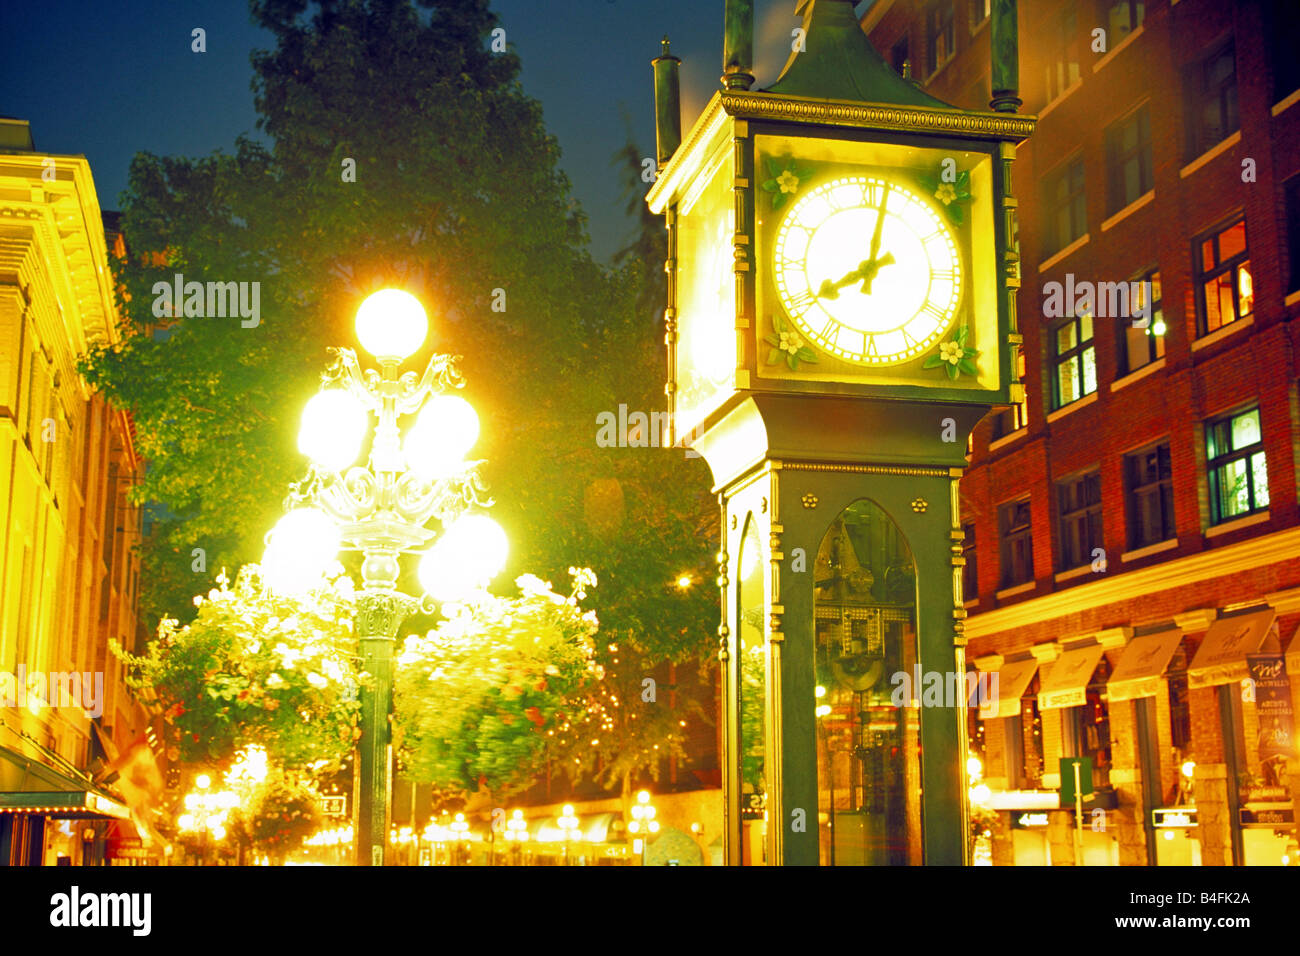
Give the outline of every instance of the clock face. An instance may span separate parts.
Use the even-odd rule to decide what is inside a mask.
[[[843,176],[812,189],[795,201],[778,227],[774,248],[774,275],[778,298],[796,329],[821,351],[861,366],[892,366],[915,359],[932,349],[956,319],[964,282],[956,237],[938,212],[912,188],[879,178],[864,176]]]

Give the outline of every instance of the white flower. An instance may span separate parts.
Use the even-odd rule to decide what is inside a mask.
[[[781,332],[779,335],[780,349],[791,354],[795,354],[804,346],[804,342],[797,334],[790,332]]]
[[[956,365],[963,359],[964,348],[956,341],[943,343],[940,345],[941,358],[951,364]]]
[[[777,180],[781,192],[787,194],[793,193],[797,190],[800,180],[788,169],[781,173]]]
[[[947,205],[956,199],[957,193],[954,185],[950,183],[941,183],[935,193],[935,197]]]

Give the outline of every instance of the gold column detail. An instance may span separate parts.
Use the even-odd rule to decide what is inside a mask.
[[[667,348],[667,381],[665,387],[669,428],[668,440],[670,447],[676,444],[676,426],[675,419],[677,383],[676,374],[677,313],[677,208],[675,204],[668,207],[665,214],[667,234],[667,257],[665,263],[666,282],[665,341]]]

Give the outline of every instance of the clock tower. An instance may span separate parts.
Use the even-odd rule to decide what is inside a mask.
[[[770,88],[751,90],[752,0],[727,0],[722,86],[682,138],[676,60],[667,49],[654,62],[660,173],[646,200],[668,228],[667,397],[675,440],[700,451],[712,469],[723,525],[718,579],[722,594],[724,855],[729,865],[961,864],[967,861],[965,708],[972,702],[964,657],[959,486],[970,429],[993,407],[1019,401],[1015,296],[1019,275],[1010,178],[1016,144],[1031,134],[1034,118],[1017,114],[1015,0],[994,0],[992,110],[963,111],[933,98],[885,64],[866,39],[849,0],[801,0],[788,63]]]

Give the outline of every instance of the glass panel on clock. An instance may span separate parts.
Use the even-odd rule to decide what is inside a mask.
[[[752,515],[747,520],[739,554],[739,581],[736,620],[738,641],[741,808],[741,827],[742,865],[765,865],[767,824],[765,764],[766,669],[765,614],[763,563],[760,542]]]
[[[911,552],[892,518],[870,500],[860,500],[841,512],[821,541],[815,568],[816,700],[819,847],[821,865],[917,865],[922,863],[919,719],[922,688],[910,686],[917,676],[916,574]]]

